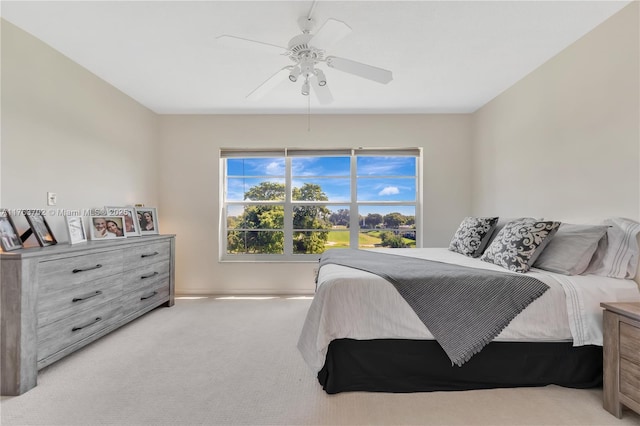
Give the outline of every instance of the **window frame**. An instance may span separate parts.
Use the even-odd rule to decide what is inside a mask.
[[[349,230],[340,232],[349,232],[349,248],[358,250],[360,229],[359,216],[360,206],[415,206],[416,249],[422,247],[422,179],[423,173],[422,148],[372,148],[320,149],[231,149],[221,148],[219,154],[219,183],[220,191],[219,204],[220,208],[219,233],[219,262],[317,262],[322,253],[306,254],[293,254],[293,236],[295,232],[306,231],[306,229],[293,229],[293,210],[295,205],[322,205],[349,208]],[[283,205],[284,211],[284,222],[282,230],[278,229],[269,232],[284,232],[284,254],[227,254],[227,237],[228,233],[227,222],[228,207],[238,205],[270,205]],[[407,156],[416,158],[416,167],[415,176],[390,175],[386,176],[368,176],[364,178],[415,178],[415,201],[358,201],[357,196],[358,177],[357,170],[357,160],[359,156]],[[292,172],[292,157],[318,157],[328,157],[348,156],[350,160],[350,176],[321,176],[324,179],[350,178],[350,201],[292,201],[292,188],[294,176]],[[227,201],[227,159],[232,158],[285,158],[285,195],[284,200],[254,200]],[[257,229],[237,229],[243,231],[261,231]],[[315,179],[319,176],[310,176]]]

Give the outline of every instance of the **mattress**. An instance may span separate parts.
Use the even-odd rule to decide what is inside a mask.
[[[329,343],[333,340],[346,338],[360,340],[383,339],[403,339],[432,340],[433,336],[411,308],[390,283],[378,276],[367,272],[329,263],[321,268],[318,275],[316,294],[306,318],[298,344],[299,349],[306,362],[313,371],[318,372],[324,364]],[[589,275],[579,276],[566,276],[532,268],[528,274],[548,285],[549,289],[513,319],[494,341],[513,342],[572,342],[573,346],[602,345],[602,311],[599,304],[604,301],[640,301],[640,292],[635,281]],[[443,248],[425,248],[421,249],[375,249],[379,251],[460,265],[469,267],[511,273],[501,267],[456,253]]]

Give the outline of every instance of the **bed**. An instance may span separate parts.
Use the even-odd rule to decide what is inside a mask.
[[[351,391],[405,392],[462,390],[505,387],[558,385],[577,388],[598,387],[602,382],[602,312],[599,304],[603,301],[640,301],[639,284],[632,280],[593,275],[565,275],[533,267],[525,274],[547,285],[549,289],[528,305],[489,343],[462,365],[454,365],[422,320],[389,281],[373,273],[337,264],[324,264],[318,272],[316,293],[303,326],[298,345],[301,354],[328,394]],[[471,268],[513,274],[500,266],[444,248],[418,249],[373,249],[377,252],[389,254],[390,261],[400,255]]]

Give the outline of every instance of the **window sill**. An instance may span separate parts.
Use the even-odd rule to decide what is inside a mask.
[[[320,258],[321,254],[317,254],[315,255],[301,255],[302,257],[297,257],[293,259],[288,257],[272,257],[244,256],[236,258],[231,258],[225,257],[217,259],[219,263],[318,263]]]

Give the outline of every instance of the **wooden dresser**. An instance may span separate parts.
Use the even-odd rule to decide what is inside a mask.
[[[1,344],[1,395],[19,395],[37,385],[37,371],[151,310],[162,305],[171,307],[174,303],[174,279],[175,239],[172,234],[129,238],[115,241],[91,241],[74,245],[62,244],[53,246],[17,250],[0,254]]]
[[[622,407],[626,406],[640,414],[640,302],[600,303],[604,310],[604,365],[603,378],[604,408],[618,418],[622,418]]]

